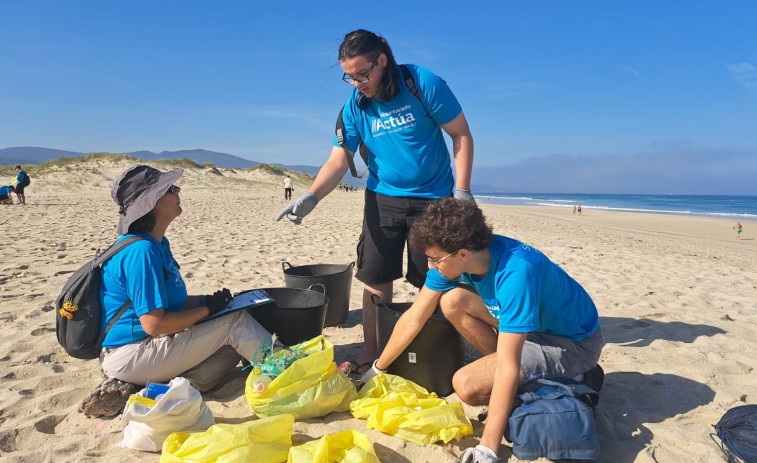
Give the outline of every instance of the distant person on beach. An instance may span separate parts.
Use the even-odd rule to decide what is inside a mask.
[[[578,205],[577,207],[577,211],[578,215],[581,215],[582,214],[582,210],[581,205]]]
[[[25,205],[25,187],[29,185],[30,182],[28,174],[22,169],[20,165],[17,165],[16,168],[17,173],[16,180],[15,191],[18,201],[20,205]]]
[[[347,156],[353,157],[361,141],[369,150],[368,163],[369,175],[366,188],[363,227],[357,249],[357,279],[365,284],[362,298],[364,345],[362,353],[351,364],[354,371],[361,372],[368,369],[377,356],[376,309],[370,297],[376,293],[384,302],[392,302],[393,281],[402,277],[405,247],[410,227],[432,200],[449,196],[468,201],[474,201],[470,188],[473,153],[473,139],[460,104],[444,80],[422,66],[407,64],[419,97],[411,93],[386,39],[366,30],[360,29],[346,34],[340,47],[338,58],[344,72],[342,79],[353,89],[343,109],[344,143],[349,149],[344,149],[335,136],[331,154],[307,193],[297,198],[278,215],[277,220],[286,217],[298,224],[322,199],[336,188],[349,168]],[[408,248],[407,280],[417,288],[423,285],[427,268],[424,253]],[[456,176],[453,176],[444,133],[451,136]]]
[[[290,175],[287,175],[284,180],[284,192],[285,200],[287,200],[291,199],[291,195],[293,190],[292,179],[291,181]]]
[[[446,318],[483,356],[457,370],[452,379],[454,390],[463,402],[475,406],[488,405],[488,416],[479,445],[464,452],[460,461],[495,463],[504,431],[519,385],[531,379],[561,377],[574,378],[599,391],[605,376],[598,364],[603,343],[596,306],[584,288],[557,265],[536,249],[508,237],[493,234],[481,211],[474,203],[445,198],[432,203],[411,229],[410,245],[425,252],[429,269],[425,282],[412,306],[399,318],[381,355],[361,378],[363,383],[387,369],[413,341],[438,306]]]
[[[739,240],[740,240],[740,236],[743,228],[739,221],[737,221],[737,222],[733,227],[733,228],[736,232],[736,239]]]
[[[0,204],[13,204],[11,193],[15,192],[15,187],[11,185],[5,186],[0,187]]]
[[[577,207],[575,205],[573,208],[573,215],[575,215],[577,211]]]
[[[239,362],[241,358],[252,359],[263,342],[270,338],[270,334],[244,309],[199,323],[227,306],[232,297],[231,292],[225,288],[209,295],[188,296],[186,287],[165,235],[167,228],[182,212],[179,194],[182,189],[174,184],[183,173],[182,168],[164,172],[145,165],[129,168],[115,180],[111,194],[119,209],[120,216],[117,231],[122,235],[118,240],[134,235],[144,238],[126,247],[103,265],[100,292],[103,328],[113,318],[124,304],[130,304],[105,337],[100,358],[101,369],[109,378],[85,399],[80,410],[90,416],[112,416],[120,412],[130,394],[121,392],[136,391],[148,382],[165,383],[178,376],[184,376],[199,391],[204,392],[216,386]]]

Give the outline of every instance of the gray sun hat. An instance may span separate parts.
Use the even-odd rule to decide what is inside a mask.
[[[121,235],[128,233],[129,226],[135,221],[149,213],[155,206],[157,202],[180,177],[183,173],[183,169],[176,169],[166,172],[162,172],[152,167],[144,165],[139,165],[128,169],[115,180],[112,188],[111,195],[114,201],[119,207],[120,220],[118,224],[117,233]]]

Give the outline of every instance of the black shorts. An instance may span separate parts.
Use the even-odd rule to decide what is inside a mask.
[[[357,268],[356,279],[368,285],[388,283],[402,277],[404,252],[406,245],[408,249],[408,259],[407,280],[413,285],[419,288],[423,286],[428,266],[424,252],[410,248],[407,240],[411,226],[420,216],[433,199],[385,196],[366,189],[363,227],[357,247]]]
[[[25,186],[21,184],[17,184],[16,186],[15,184],[15,193],[18,194],[24,194],[24,192]]]

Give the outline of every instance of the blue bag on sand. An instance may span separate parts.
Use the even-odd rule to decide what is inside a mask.
[[[530,391],[519,395],[522,405],[515,409],[509,419],[509,427],[510,439],[513,444],[513,454],[518,458],[524,460],[533,460],[543,457],[551,460],[566,459],[590,460],[596,458],[599,452],[599,440],[595,426],[593,406],[598,402],[598,393],[584,384],[568,379],[539,379],[530,382],[523,386],[522,390]]]
[[[757,462],[757,405],[745,405],[732,408],[725,413],[717,424],[712,426],[715,428],[717,437],[722,441],[719,445],[729,463],[737,463],[741,461],[745,463],[753,463]]]

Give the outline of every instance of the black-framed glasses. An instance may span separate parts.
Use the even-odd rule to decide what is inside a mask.
[[[370,82],[370,75],[378,62],[377,58],[367,72],[368,73],[361,74],[354,76],[349,75],[346,73],[343,74],[342,79],[344,82],[350,85],[354,85],[355,83],[364,84]]]
[[[438,269],[438,265],[447,258],[457,253],[459,251],[456,251],[435,260],[432,257],[426,256],[426,258],[429,264],[430,265]]]
[[[176,194],[177,190],[180,190],[180,187],[176,187],[178,186],[172,184],[169,188],[167,192],[167,193]]]

